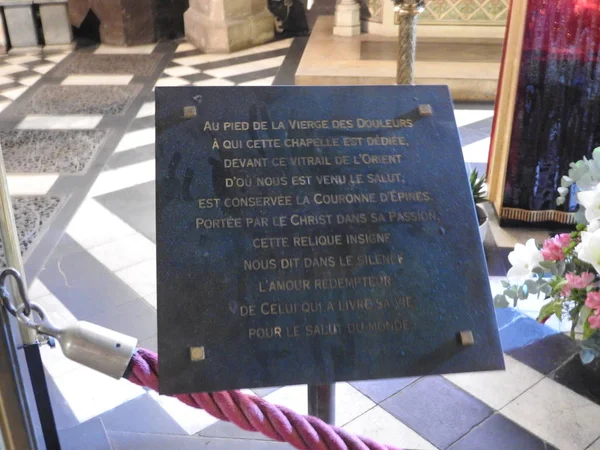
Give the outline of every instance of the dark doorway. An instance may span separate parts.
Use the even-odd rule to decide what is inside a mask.
[[[190,5],[188,0],[155,0],[156,16],[156,37],[158,40],[163,39],[173,39],[181,37],[184,35],[184,30],[183,15]]]
[[[79,27],[74,27],[73,30],[74,36],[80,46],[88,46],[100,44],[100,21],[90,8],[85,18]]]

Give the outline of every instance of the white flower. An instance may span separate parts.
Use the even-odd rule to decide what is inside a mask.
[[[574,184],[574,180],[567,176],[563,176],[561,180],[561,187],[566,188],[567,188]]]
[[[600,272],[600,229],[597,229],[593,232],[581,232],[581,243],[574,249],[579,259],[592,265],[597,272]]]
[[[570,169],[568,172],[568,178],[573,180],[578,181],[587,173],[589,169],[585,163],[587,161],[584,157],[584,160],[573,163],[570,164]]]
[[[600,184],[593,190],[583,191],[578,193],[577,196],[578,201],[585,209],[585,214],[586,220],[590,223],[596,219],[600,218]]]
[[[507,276],[512,283],[518,284],[531,277],[532,275],[532,270],[539,266],[539,263],[544,260],[541,252],[537,247],[534,239],[530,239],[524,244],[516,244],[514,250],[508,256],[509,261],[513,267],[508,271]]]
[[[596,219],[595,219],[588,224],[586,231],[592,233],[600,229],[600,218]]]

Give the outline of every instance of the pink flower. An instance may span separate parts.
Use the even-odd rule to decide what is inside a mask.
[[[567,283],[562,292],[565,296],[569,296],[572,289],[585,289],[594,281],[595,275],[589,272],[585,272],[580,275],[577,275],[569,271],[565,276]]]
[[[593,310],[599,310],[600,308],[600,292],[589,292],[587,295],[585,303],[586,306]]]
[[[596,329],[600,329],[600,310],[595,310],[595,315],[591,316],[587,319],[590,324],[591,328]]]
[[[563,250],[565,248],[571,243],[571,238],[568,233],[564,233],[556,236],[552,238],[546,240],[543,245],[541,252],[543,256],[545,261],[555,261],[564,260],[565,256]]]

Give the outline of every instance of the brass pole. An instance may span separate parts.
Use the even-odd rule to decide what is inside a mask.
[[[6,259],[7,266],[16,269],[20,274],[25,284],[26,284],[23,261],[21,256],[20,243],[14,219],[14,215],[8,189],[8,184],[1,146],[0,147],[0,238],[2,242]],[[36,332],[19,322],[19,327],[23,345],[30,345],[36,343]],[[20,296],[16,295],[13,299],[17,308],[21,303]],[[13,284],[11,284],[12,292],[17,292],[17,287],[13,279]]]
[[[397,68],[396,84],[401,85],[405,84],[409,85],[414,84],[414,71],[416,47],[416,35],[417,17],[425,9],[425,0],[394,0],[396,11],[396,22],[399,26],[399,46]]]
[[[27,396],[19,367],[18,357],[10,319],[6,309],[0,307],[0,429],[4,446],[8,450],[26,450],[39,448],[36,439],[30,410],[27,403]],[[8,266],[17,269],[23,276],[23,266],[20,251],[20,247],[13,216],[12,205],[9,197],[7,179],[0,146],[0,234]],[[21,330],[21,340],[24,345],[29,345],[36,342],[36,333],[22,325]],[[16,295],[12,298],[17,306],[20,299],[20,295]],[[11,292],[17,292],[15,282],[11,286]]]

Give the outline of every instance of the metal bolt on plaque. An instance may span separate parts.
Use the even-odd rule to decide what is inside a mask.
[[[420,116],[424,117],[428,117],[433,115],[433,111],[432,106],[428,104],[424,104],[419,106],[419,112]]]
[[[196,107],[194,106],[185,106],[183,109],[184,118],[188,119],[191,118],[196,117],[197,113]]]
[[[471,330],[466,330],[468,331],[461,331],[459,335],[459,339],[461,344],[464,346],[471,346],[475,344],[475,341],[474,336]]]
[[[203,361],[206,359],[205,356],[205,350],[204,346],[199,346],[201,347],[190,347],[190,357],[191,361]]]

